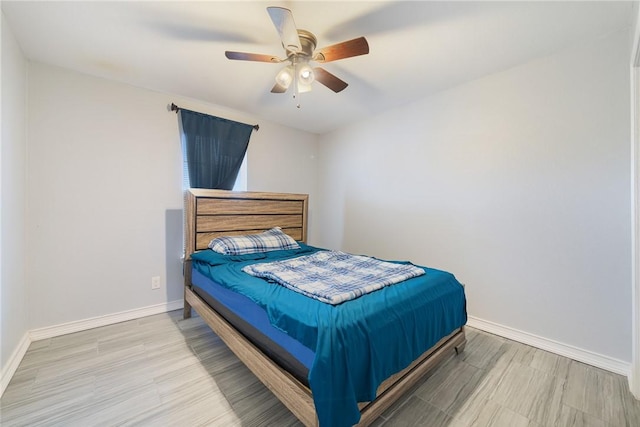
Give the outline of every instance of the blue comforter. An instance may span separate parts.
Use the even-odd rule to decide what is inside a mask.
[[[309,382],[321,427],[352,426],[360,420],[360,414],[357,403],[373,400],[378,386],[389,376],[403,369],[438,341],[466,323],[466,302],[463,288],[451,273],[423,267],[427,273],[335,306],[315,300],[276,284],[242,273],[242,267],[253,263],[274,261],[313,253],[321,249],[302,244],[300,249],[234,256],[223,255],[207,250],[192,254],[194,268],[226,287],[246,296],[265,309],[272,324],[315,352],[316,356],[309,373]]]

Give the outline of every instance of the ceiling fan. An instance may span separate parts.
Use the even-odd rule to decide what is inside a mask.
[[[231,60],[239,60],[276,63],[289,62],[286,66],[277,73],[275,86],[271,89],[271,93],[285,93],[292,85],[295,99],[299,93],[311,91],[311,83],[317,81],[337,93],[345,89],[349,85],[333,74],[318,66],[312,67],[308,64],[313,61],[323,63],[370,53],[366,38],[362,37],[332,45],[316,50],[317,39],[311,32],[296,28],[292,12],[288,9],[280,7],[267,7],[268,12],[277,30],[286,53],[286,58],[282,59],[271,55],[228,51],[224,55]]]

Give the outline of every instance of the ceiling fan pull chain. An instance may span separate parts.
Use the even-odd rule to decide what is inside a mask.
[[[300,93],[299,88],[299,75],[298,57],[293,56],[291,61],[293,68],[293,99],[295,100],[296,106],[299,110],[300,107],[299,96]]]
[[[298,92],[298,83],[296,80],[295,84],[295,86],[293,90],[293,98],[296,102],[296,107],[299,108],[300,108],[300,95]],[[298,80],[297,78],[295,79]]]

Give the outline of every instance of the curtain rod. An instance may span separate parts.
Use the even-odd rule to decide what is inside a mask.
[[[178,106],[174,103],[171,103],[170,107],[170,111],[175,111],[176,113],[176,115],[181,108],[182,110],[182,108]],[[252,126],[257,132],[259,129],[259,125],[257,124]]]

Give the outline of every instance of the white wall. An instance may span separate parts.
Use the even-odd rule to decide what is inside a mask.
[[[625,362],[631,361],[630,154],[628,32],[622,32],[464,85],[321,137],[319,156],[321,245],[393,259],[410,259],[418,263],[454,272],[467,286],[469,315]]]
[[[247,189],[251,191],[274,191],[309,194],[308,231],[308,243],[313,244],[319,239],[318,219],[316,214],[318,177],[317,166],[318,135],[308,133],[278,125],[272,124],[264,127],[261,123],[259,132],[251,139],[248,155],[248,184]]]
[[[640,207],[639,203],[640,193],[640,120],[638,116],[640,112],[640,3],[635,2],[633,6],[633,23],[631,33],[631,42],[632,46],[630,58],[630,62],[632,69],[632,81],[631,85],[633,93],[631,103],[632,146],[631,150],[632,154],[632,184],[631,188],[632,210],[632,279],[633,283],[632,296],[632,332],[633,336],[632,349],[632,368],[629,376],[630,390],[640,400],[640,275]]]
[[[27,296],[25,273],[25,220],[26,127],[27,63],[2,13],[1,29],[2,33],[2,84],[1,88],[2,108],[1,118],[2,136],[0,149],[1,167],[0,181],[1,185],[0,204],[0,231],[1,235],[0,258],[0,366],[2,374],[2,387],[6,386],[9,376],[14,372],[8,372],[12,357],[28,331]]]
[[[249,190],[290,191],[292,176],[272,169],[252,166],[262,160],[272,162],[276,157],[280,168],[304,163],[315,169],[308,157],[316,155],[317,137],[303,132],[294,132],[244,114],[219,107],[96,78],[33,62],[29,69],[29,139],[28,214],[27,218],[29,267],[28,280],[31,328],[38,328],[175,301],[182,298],[181,255],[182,163],[176,114],[167,112],[167,105],[173,102],[183,107],[248,123],[260,123],[260,130],[252,135],[249,150]],[[299,182],[295,191],[312,193],[316,191],[315,172]],[[161,291],[151,291],[150,282],[154,275],[163,276]]]

